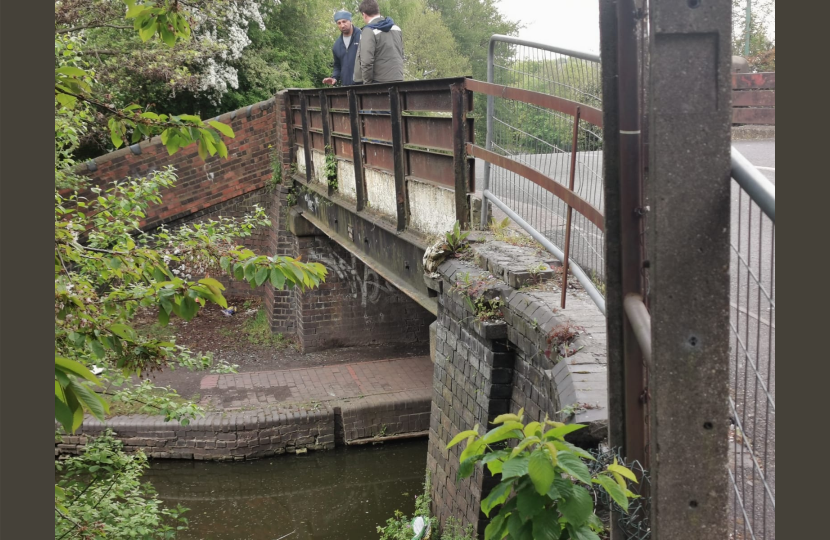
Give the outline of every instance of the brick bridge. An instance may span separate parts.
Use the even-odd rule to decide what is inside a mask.
[[[497,243],[477,244],[475,260],[444,262],[435,278],[425,278],[423,258],[426,247],[456,222],[476,224],[481,202],[474,194],[474,160],[466,155],[466,144],[474,139],[471,81],[457,78],[340,89],[283,91],[271,99],[216,118],[231,125],[237,137],[228,143],[229,158],[201,160],[192,146],[170,156],[157,138],[100,157],[79,167],[96,185],[142,175],[172,164],[179,180],[142,224],[146,230],[223,216],[238,216],[258,205],[266,208],[273,224],[246,241],[258,253],[292,256],[325,264],[330,276],[320,288],[304,292],[274,290],[269,283],[255,290],[227,282],[230,294],[261,296],[275,331],[295,335],[304,351],[379,343],[424,343],[432,333],[434,366],[428,466],[433,476],[435,512],[442,520],[452,515],[483,528],[484,520],[477,507],[493,481],[479,471],[467,481],[455,483],[460,448],[443,449],[454,434],[523,407],[535,420],[570,406],[577,408],[574,420],[593,424],[586,437],[593,443],[605,436],[606,418],[605,319],[583,293],[571,294],[568,310],[557,314],[551,306],[558,292],[520,292],[532,252]],[[486,276],[488,292],[505,298],[505,323],[489,324],[476,323],[465,301],[452,287],[460,273]],[[556,365],[545,353],[549,331],[572,319],[587,328],[579,353]],[[337,176],[326,176],[327,162]]]

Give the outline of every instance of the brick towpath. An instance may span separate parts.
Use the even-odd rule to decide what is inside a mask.
[[[408,357],[403,358],[328,366],[205,376],[201,381],[201,404],[216,410],[250,410],[260,408],[279,410],[315,409],[322,405],[337,406],[344,403],[421,399],[431,400],[433,365],[429,357]]]

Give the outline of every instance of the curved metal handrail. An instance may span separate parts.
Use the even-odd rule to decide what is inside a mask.
[[[756,168],[733,146],[731,149],[731,175],[745,191],[749,194],[752,199],[771,220],[775,223],[775,185],[771,182]]]

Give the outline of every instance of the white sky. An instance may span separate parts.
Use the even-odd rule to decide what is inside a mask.
[[[498,10],[509,19],[522,22],[526,27],[519,31],[518,38],[588,52],[599,53],[599,23],[598,0],[498,0]],[[769,5],[770,13],[766,20],[767,34],[771,39],[775,40],[775,2],[763,2]]]
[[[586,52],[599,53],[599,17],[597,0],[499,0],[498,9],[506,18],[523,23],[525,27],[519,31],[518,37],[522,39]]]

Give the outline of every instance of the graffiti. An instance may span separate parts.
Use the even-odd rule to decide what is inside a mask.
[[[342,257],[334,250],[330,248],[315,248],[309,251],[309,260],[323,264],[341,280],[349,285],[351,296],[355,298],[361,297],[361,306],[365,308],[370,303],[376,305],[384,294],[397,298],[399,292],[394,287],[384,280],[373,270],[368,266],[359,261],[353,254],[349,254],[349,261]],[[358,266],[363,266],[362,277]]]

